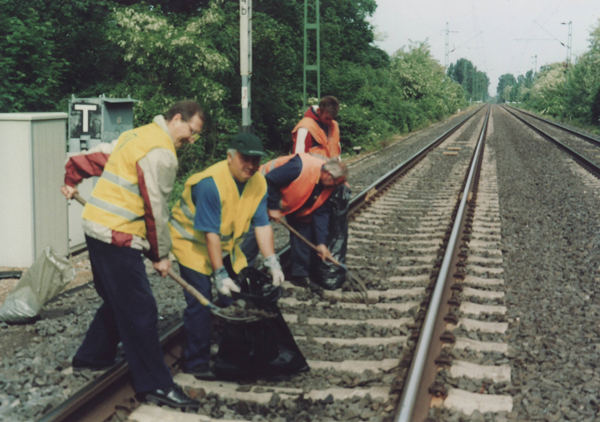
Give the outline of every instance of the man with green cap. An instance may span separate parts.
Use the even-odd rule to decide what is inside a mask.
[[[275,285],[280,285],[284,278],[274,247],[273,234],[267,212],[267,186],[264,176],[257,172],[261,157],[265,155],[260,139],[253,134],[241,133],[233,138],[227,151],[227,159],[213,165],[205,170],[190,177],[186,182],[182,196],[173,209],[169,224],[173,245],[172,249],[179,263],[182,277],[211,301],[211,277],[222,301],[227,302],[232,290],[239,293],[239,288],[231,279],[225,263],[235,275],[248,265],[240,246],[252,223],[259,248],[265,259],[264,263],[269,269]],[[183,314],[186,338],[184,371],[204,380],[215,379],[209,365],[210,347],[210,311],[185,291],[187,306]]]

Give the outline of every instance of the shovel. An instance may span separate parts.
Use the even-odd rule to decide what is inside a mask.
[[[189,293],[193,296],[204,306],[208,307],[213,314],[226,320],[232,322],[246,323],[259,321],[260,319],[271,317],[271,315],[260,310],[256,309],[244,309],[239,303],[234,302],[229,306],[225,308],[221,308],[212,303],[207,299],[196,289],[188,283],[180,276],[171,269],[168,269],[168,275],[179,284]],[[72,197],[85,207],[86,201],[79,194],[75,193]]]
[[[368,304],[368,290],[364,282],[355,276],[348,270],[346,266],[338,261],[332,257],[328,257],[326,258],[335,265],[341,267],[345,271],[348,278],[358,285],[359,289],[361,292],[365,301],[365,304]],[[283,220],[279,220],[279,223],[283,225],[287,229],[315,251],[320,253],[320,250],[316,246],[303,236],[296,230]]]

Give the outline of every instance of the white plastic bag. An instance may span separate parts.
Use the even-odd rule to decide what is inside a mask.
[[[0,321],[11,323],[21,323],[30,321],[38,315],[44,304],[62,291],[74,279],[76,274],[73,265],[66,257],[58,256],[51,246],[46,246],[43,252],[21,278],[0,308]]]

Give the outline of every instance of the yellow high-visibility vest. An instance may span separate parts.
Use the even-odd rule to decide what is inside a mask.
[[[193,229],[196,207],[192,200],[192,190],[195,185],[205,178],[212,177],[215,183],[220,196],[221,208],[221,218],[220,235],[222,252],[230,254],[233,270],[237,273],[247,266],[247,259],[239,247],[249,229],[251,220],[266,192],[267,186],[263,175],[258,172],[247,181],[241,196],[229,169],[227,160],[224,160],[199,173],[192,175],[185,183],[182,196],[172,210],[172,214],[169,224],[173,245],[172,250],[178,261],[185,266],[206,275],[212,275],[213,269],[208,254],[206,243],[206,233]]]
[[[138,173],[137,162],[152,150],[156,148],[163,148],[171,151],[176,158],[176,153],[173,143],[168,134],[155,123],[152,123],[123,133],[120,137],[106,164],[102,174],[92,192],[91,196],[84,209],[83,218],[97,223],[112,230],[146,238],[146,225],[144,219],[145,209],[138,182]]]

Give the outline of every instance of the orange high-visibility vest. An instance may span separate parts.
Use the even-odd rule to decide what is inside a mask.
[[[322,165],[326,164],[324,160],[306,153],[300,153],[277,158],[266,163],[259,168],[260,172],[265,175],[274,169],[286,163],[298,154],[302,161],[302,170],[299,176],[291,183],[287,186],[281,189],[281,199],[280,208],[283,215],[287,215],[297,211],[296,216],[301,217],[306,216],[312,213],[322,205],[329,198],[335,187],[326,187],[321,193],[314,203],[310,208],[303,208],[303,206],[309,198],[316,185],[319,183]]]
[[[292,131],[293,145],[294,151],[296,146],[297,133],[300,128],[306,128],[311,135],[316,144],[309,148],[308,153],[315,156],[319,156],[324,159],[340,157],[341,152],[338,123],[334,120],[329,127],[329,138],[315,120],[309,117],[304,117],[295,127]]]

